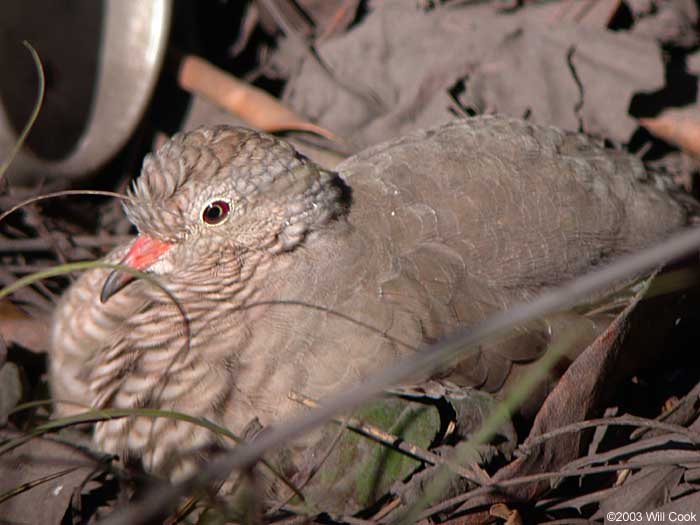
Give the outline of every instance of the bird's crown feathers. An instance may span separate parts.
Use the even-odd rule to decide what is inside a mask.
[[[199,128],[193,131],[177,134],[157,151],[145,158],[141,175],[133,184],[125,208],[130,219],[141,231],[170,242],[181,240],[193,232],[203,230],[202,214],[212,202],[226,206],[226,213],[231,209],[232,220],[244,225],[255,219],[260,228],[270,228],[282,249],[287,249],[302,239],[307,232],[343,212],[349,190],[335,173],[325,170],[300,154],[289,144],[273,136],[244,128],[217,126]]]

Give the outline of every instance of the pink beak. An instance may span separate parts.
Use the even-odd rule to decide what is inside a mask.
[[[141,271],[148,269],[154,263],[171,247],[170,243],[164,242],[142,234],[137,237],[126,256],[122,260],[119,264]],[[111,297],[122,289],[135,278],[132,274],[115,269],[109,275],[105,281],[100,296],[101,303],[105,303]]]

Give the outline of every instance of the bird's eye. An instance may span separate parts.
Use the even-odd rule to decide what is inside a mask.
[[[230,210],[230,204],[224,200],[216,200],[207,205],[202,214],[202,220],[209,225],[218,225],[225,221],[229,214]]]

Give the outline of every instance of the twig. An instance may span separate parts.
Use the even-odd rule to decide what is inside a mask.
[[[378,522],[390,513],[401,505],[401,497],[394,497],[391,501],[384,505],[377,513],[372,516],[373,521]]]
[[[62,190],[56,192],[35,196],[18,203],[0,215],[0,223],[8,216],[23,207],[29,204],[40,201],[63,196],[76,195],[94,195],[114,197],[129,201],[129,197],[115,192],[98,190]]]
[[[613,463],[644,454],[657,452],[663,450],[669,453],[673,452],[681,454],[690,451],[696,462],[700,461],[700,452],[693,448],[693,444],[684,439],[674,435],[666,434],[650,438],[634,443],[622,445],[611,450],[587,455],[571,461],[566,465],[570,468],[578,469],[589,465],[604,464],[609,464]],[[679,457],[674,455],[676,459]]]
[[[417,517],[416,521],[427,518],[436,513],[444,511],[463,503],[474,497],[514,486],[549,480],[557,480],[561,478],[576,477],[595,474],[614,472],[631,469],[640,469],[646,467],[656,467],[663,465],[676,466],[677,462],[672,460],[665,463],[654,461],[646,461],[622,463],[618,464],[569,470],[563,469],[557,472],[547,472],[518,477],[479,487],[439,503],[427,509]]]
[[[698,410],[695,405],[700,397],[700,382],[695,385],[691,391],[687,394],[674,406],[669,410],[664,412],[654,419],[656,421],[665,422],[669,422],[682,425],[697,417]],[[640,438],[645,434],[649,432],[649,428],[639,428],[631,432],[630,439],[635,440]]]
[[[52,241],[47,237],[42,237],[38,238],[18,239],[0,239],[0,253],[9,252],[35,252],[48,251],[52,249]],[[86,235],[67,236],[74,245],[84,248],[97,248],[105,246],[113,246],[122,244],[128,242],[133,239],[133,236],[123,235],[106,236]],[[62,234],[57,234],[53,233],[49,236],[54,239],[61,238],[67,238]]]
[[[521,445],[518,449],[517,454],[522,455],[527,455],[532,449],[549,440],[560,435],[573,432],[578,432],[588,428],[604,425],[619,426],[632,426],[657,429],[682,435],[688,438],[693,444],[700,444],[700,435],[682,426],[653,420],[636,416],[627,415],[613,418],[600,418],[583,421],[570,424],[539,435],[533,438],[526,444]]]
[[[77,470],[80,467],[73,467],[54,473],[48,475],[20,485],[0,495],[0,504],[1,504],[12,498],[37,486],[54,480],[58,478],[69,474]]]

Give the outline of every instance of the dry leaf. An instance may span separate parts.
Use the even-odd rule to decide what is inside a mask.
[[[490,507],[489,513],[493,516],[505,520],[504,525],[523,525],[523,521],[522,518],[517,510],[512,510],[506,505],[502,503],[497,503]]]
[[[47,352],[48,348],[49,331],[46,319],[33,317],[29,315],[8,300],[0,300],[0,334],[8,344],[15,343],[29,350],[39,353]]]
[[[630,316],[643,296],[641,290],[628,304],[609,326],[571,365],[547,399],[538,413],[529,437],[525,442],[526,447],[531,439],[562,426],[584,420],[596,411],[605,396],[605,388],[600,387],[612,380],[613,372],[620,363],[619,354],[622,342],[627,331]],[[583,437],[581,433],[567,433],[533,448],[528,455],[519,458],[497,472],[494,477],[497,482],[516,477],[550,471],[556,471],[562,466],[578,457]],[[532,500],[549,488],[549,481],[516,486],[508,491],[510,498]]]
[[[621,6],[621,0],[578,0],[563,3],[558,14],[557,19],[557,23],[574,23],[602,29],[607,27]]]
[[[178,81],[181,87],[190,92],[200,94],[230,112],[237,115],[251,125],[264,131],[272,132],[284,130],[298,130],[312,132],[337,142],[341,140],[331,132],[307,121],[283,105],[275,98],[266,92],[244,82],[232,75],[218,68],[202,58],[187,54],[183,59],[179,72]]]
[[[700,108],[694,107],[681,109],[673,109],[663,112],[660,116],[653,118],[639,119],[640,124],[655,136],[665,141],[678,147],[690,155],[696,158],[700,158]]]
[[[86,478],[93,473],[96,463],[74,447],[46,439],[34,439],[9,452],[0,455],[0,496],[7,496],[0,503],[0,523],[54,524],[62,523],[69,507],[75,490],[79,490]],[[17,437],[8,433],[1,433],[0,438],[5,439]]]

